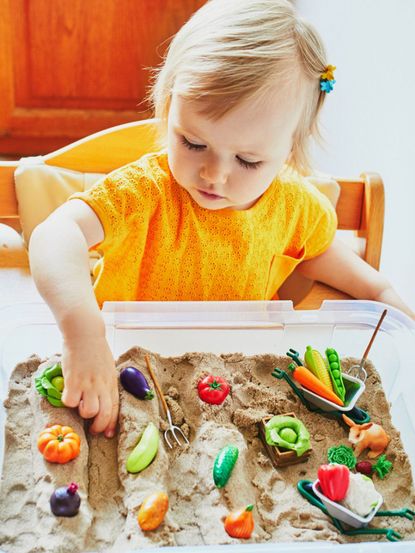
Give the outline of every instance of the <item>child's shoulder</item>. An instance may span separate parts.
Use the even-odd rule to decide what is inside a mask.
[[[290,196],[292,199],[296,199],[302,204],[305,202],[313,204],[318,204],[330,209],[334,209],[340,192],[340,188],[337,182],[329,177],[311,176],[303,176],[290,166],[285,165],[278,177],[279,182],[286,195]]]
[[[144,181],[160,186],[165,182],[170,180],[171,177],[167,161],[167,154],[164,150],[162,151],[147,153],[138,159],[123,166],[111,172],[106,178],[107,182],[111,182],[119,186],[131,186],[138,185],[142,186]]]
[[[82,199],[86,202],[104,217],[104,212],[131,212],[148,209],[153,210],[165,195],[166,188],[171,178],[167,163],[167,154],[163,152],[148,153],[148,154],[113,171],[99,180],[90,188],[76,194],[71,197]]]

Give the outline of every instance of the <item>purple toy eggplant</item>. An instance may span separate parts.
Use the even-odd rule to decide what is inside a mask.
[[[133,367],[125,367],[120,373],[120,380],[123,387],[127,391],[139,399],[149,400],[154,398],[154,393],[143,374],[137,368]]]

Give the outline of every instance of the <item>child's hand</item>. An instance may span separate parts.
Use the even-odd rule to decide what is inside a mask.
[[[95,418],[90,428],[92,434],[104,432],[106,437],[112,437],[115,433],[119,407],[118,384],[114,360],[107,342],[104,336],[88,336],[69,341],[65,340],[63,348],[62,368],[65,383],[62,400],[67,407],[79,407],[79,414],[84,418]]]

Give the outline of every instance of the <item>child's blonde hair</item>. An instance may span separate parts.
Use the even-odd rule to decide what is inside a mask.
[[[320,77],[327,67],[326,54],[320,37],[312,26],[297,16],[289,0],[210,0],[193,15],[174,37],[169,47],[163,65],[154,71],[150,99],[154,107],[155,116],[160,119],[161,138],[165,138],[171,96],[173,89],[189,100],[202,100],[200,112],[213,119],[218,119],[244,100],[256,98],[278,81],[293,82],[292,86],[298,86],[298,74],[302,76],[309,90],[305,107],[293,140],[293,147],[288,163],[303,174],[309,172],[311,167],[308,150],[310,135],[319,140],[318,116],[326,94],[320,90]]]

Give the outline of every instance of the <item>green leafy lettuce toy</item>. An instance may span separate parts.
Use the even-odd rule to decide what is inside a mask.
[[[56,407],[63,407],[65,406],[61,400],[62,393],[64,386],[64,382],[61,365],[60,363],[57,363],[51,367],[46,368],[40,376],[35,378],[35,387],[40,394],[47,399],[50,404]]]
[[[329,463],[342,464],[346,466],[351,470],[355,468],[357,461],[352,448],[342,445],[338,446],[334,446],[328,449],[328,459]]]
[[[378,459],[376,463],[373,467],[373,469],[381,479],[384,479],[387,474],[392,470],[393,466],[392,462],[388,460],[387,459],[385,453],[378,458]]]
[[[265,432],[266,441],[269,445],[276,446],[295,451],[298,457],[302,455],[308,450],[310,449],[310,435],[304,424],[298,419],[290,416],[278,415],[273,417],[266,423],[265,427],[266,433]]]

